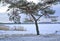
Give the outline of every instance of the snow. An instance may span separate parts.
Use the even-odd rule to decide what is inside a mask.
[[[10,37],[0,38],[0,41],[60,41],[60,34],[59,36],[57,35],[56,35],[52,37],[46,37],[42,36],[38,35],[40,36],[27,36],[15,37]]]
[[[12,24],[14,25],[10,24],[12,25],[8,24],[5,24],[5,26],[8,26],[10,28],[14,28],[14,26],[18,27],[19,26],[25,27],[23,28],[27,30],[25,31],[2,31],[4,30],[0,31],[0,35],[1,33],[5,34],[3,33],[10,34],[12,33],[13,34],[19,33],[17,34],[36,34],[36,29],[35,24]],[[56,32],[57,30],[59,35],[60,33],[60,24],[40,24],[38,25],[39,27],[40,34],[51,34]],[[3,24],[2,25],[3,27]]]

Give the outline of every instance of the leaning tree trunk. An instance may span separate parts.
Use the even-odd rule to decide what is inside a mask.
[[[35,19],[35,23],[37,35],[39,35],[39,30],[37,21]]]

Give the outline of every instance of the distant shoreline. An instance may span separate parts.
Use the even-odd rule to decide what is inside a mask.
[[[60,24],[60,22],[39,22],[41,23],[37,23],[40,24]],[[0,23],[1,24],[35,24],[33,23]]]

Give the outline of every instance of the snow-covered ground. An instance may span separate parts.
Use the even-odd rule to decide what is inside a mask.
[[[59,31],[58,34],[60,34],[60,24],[40,24],[38,25],[39,27],[40,34],[48,34],[55,33],[55,31]],[[21,26],[23,26],[27,31],[25,31],[25,34],[27,32],[28,35],[28,33],[32,34],[36,34],[36,29],[35,24],[12,24],[14,25],[10,24],[12,25],[8,24],[5,26],[9,26],[14,28],[14,26],[18,26],[16,27]],[[22,33],[24,33],[23,31]],[[20,31],[20,33],[21,33],[21,32]]]
[[[11,27],[11,28],[15,26],[23,26],[25,29],[27,29],[27,31],[4,31],[2,30],[0,31],[0,41],[60,41],[60,24],[39,24],[39,30],[41,35],[39,35],[38,36],[36,35],[35,25],[34,24],[23,24],[23,25],[22,24],[18,24],[16,25],[17,24],[9,25],[9,24],[5,26],[8,26]],[[55,31],[59,31],[57,34],[55,33]],[[44,34],[43,36],[42,34]],[[20,35],[20,34],[22,34]],[[29,34],[31,34],[29,35]],[[3,25],[2,26],[3,26]],[[25,35],[26,34],[26,35]],[[34,34],[35,34],[35,35]],[[55,35],[56,34],[56,35]],[[59,34],[59,35],[58,35]],[[23,35],[23,36],[22,36]]]
[[[0,41],[60,41],[60,35],[52,35],[54,36],[50,35],[51,36],[47,35],[42,36],[44,35],[41,36],[39,35],[37,36],[24,36],[14,37],[10,37],[0,38]]]
[[[15,33],[22,34],[36,34],[36,29],[34,24],[12,24],[14,25],[10,24],[12,25],[9,24],[4,25],[7,26],[10,28],[14,28],[14,26],[18,26],[16,27],[20,26],[25,27],[23,28],[27,30],[25,31],[6,31],[0,30],[0,34],[17,34]],[[60,24],[39,24],[39,28],[40,34],[48,34],[55,33],[57,30],[59,35],[60,33]],[[3,24],[2,26],[4,26]]]

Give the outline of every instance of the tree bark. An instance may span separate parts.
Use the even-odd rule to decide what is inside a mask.
[[[37,21],[38,21],[32,14],[31,15],[35,22],[36,30],[38,36],[39,34],[39,30]]]
[[[39,30],[37,20],[35,20],[35,23],[37,35],[39,35]]]

